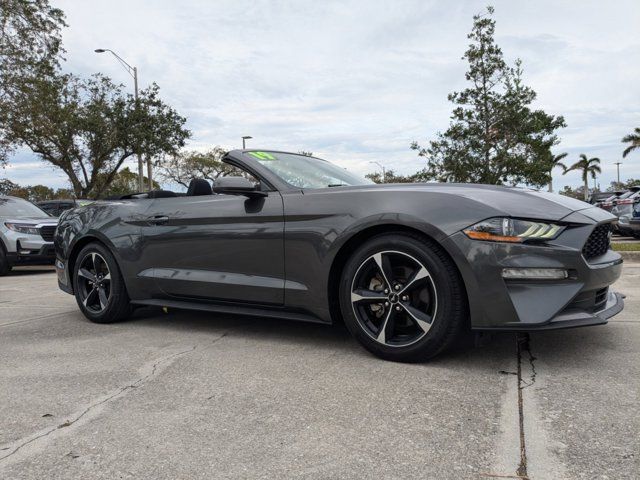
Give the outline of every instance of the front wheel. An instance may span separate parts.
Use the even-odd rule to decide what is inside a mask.
[[[438,245],[418,235],[408,234],[384,234],[371,239],[353,254],[346,264],[341,280],[339,297],[342,315],[349,330],[366,349],[384,359],[408,362],[425,360],[436,355],[451,345],[465,326],[467,318],[467,304],[461,279],[453,263]]]
[[[6,254],[1,244],[0,246],[0,276],[3,276],[9,274],[12,268],[8,261]]]
[[[81,250],[76,259],[74,270],[74,292],[79,307],[82,312],[90,321],[98,323],[109,323],[119,321],[128,317],[131,312],[130,302],[123,279],[115,259],[108,249],[98,243],[90,243]]]

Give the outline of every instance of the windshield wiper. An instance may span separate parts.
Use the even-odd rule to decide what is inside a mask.
[[[340,183],[338,184],[329,184],[328,187],[333,187],[348,186],[348,184]]]

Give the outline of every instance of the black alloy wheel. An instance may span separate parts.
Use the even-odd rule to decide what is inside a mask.
[[[455,264],[442,248],[431,240],[418,234],[402,232],[382,234],[371,238],[355,251],[345,264],[339,287],[340,309],[347,328],[366,349],[384,359],[408,362],[420,361],[433,357],[452,345],[468,323],[468,309],[464,285]]]
[[[130,314],[132,309],[123,279],[117,263],[111,252],[103,245],[99,243],[90,243],[82,249],[76,257],[73,272],[73,283],[76,300],[83,314],[90,320],[97,323],[108,323],[126,319]]]

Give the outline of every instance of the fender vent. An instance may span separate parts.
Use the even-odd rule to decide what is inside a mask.
[[[602,255],[607,252],[610,246],[610,238],[612,230],[611,223],[597,225],[588,238],[582,250],[583,255],[586,259],[590,259]]]

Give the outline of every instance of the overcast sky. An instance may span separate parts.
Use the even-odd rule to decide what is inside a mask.
[[[378,168],[369,162],[375,160],[400,173],[413,173],[425,165],[408,146],[414,140],[425,143],[447,127],[452,106],[446,99],[448,93],[465,87],[466,62],[460,59],[467,47],[473,14],[484,10],[487,3],[478,1],[366,1],[116,0],[51,0],[66,12],[68,27],[64,32],[65,70],[81,75],[102,72],[132,89],[132,80],[111,55],[92,53],[96,47],[111,48],[139,69],[141,88],[154,81],[160,85],[163,98],[186,117],[193,134],[188,146],[199,149],[218,144],[228,149],[241,147],[241,135],[253,135],[248,147],[310,152],[363,174]],[[603,163],[602,188],[615,178],[615,162],[621,160],[621,138],[640,123],[640,1],[525,1],[495,0],[496,38],[508,62],[522,58],[526,82],[538,92],[537,106],[554,115],[564,115],[568,127],[559,132],[562,141],[555,151],[569,153],[569,161],[575,161],[580,153],[600,157]],[[64,175],[47,166],[25,150],[14,156],[3,175],[22,184],[67,185]],[[624,163],[621,176],[640,178],[640,152],[633,152]],[[580,185],[579,174],[555,172],[554,186]]]

